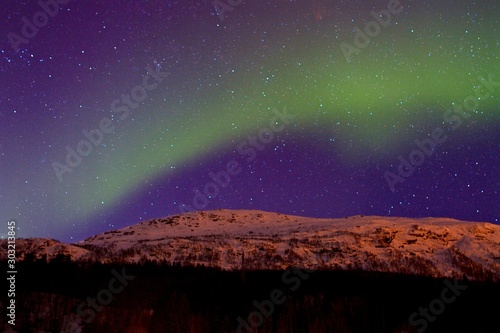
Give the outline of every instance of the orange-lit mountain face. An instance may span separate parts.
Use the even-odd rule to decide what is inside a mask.
[[[53,240],[35,239],[18,240],[17,249],[19,259],[24,258],[29,252],[32,259],[46,254],[50,261],[59,254],[67,255],[73,260],[87,260],[105,262],[138,262],[146,260],[163,261],[185,265],[202,265],[230,270],[285,269],[290,266],[312,269],[333,270],[333,269],[390,272],[438,277],[466,278],[473,280],[500,280],[500,226],[487,223],[467,222],[444,218],[411,219],[394,217],[356,216],[337,219],[318,219],[258,211],[238,210],[218,210],[212,211],[188,213],[144,222],[121,229],[96,235],[76,244],[64,244]]]

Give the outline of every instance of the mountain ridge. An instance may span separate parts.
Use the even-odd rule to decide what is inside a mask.
[[[32,239],[32,241],[18,240],[19,257],[21,261],[29,252],[31,257],[39,257],[45,253],[50,261],[59,254],[76,261],[123,262],[127,263],[153,261],[191,266],[200,265],[230,270],[284,269],[291,266],[313,269],[361,270],[423,275],[432,277],[467,278],[473,280],[500,280],[500,226],[485,222],[470,222],[444,218],[413,218],[368,216],[361,215],[336,219],[312,218],[251,210],[214,210],[187,213],[146,221],[127,227],[102,233],[73,244],[66,244],[53,240]]]

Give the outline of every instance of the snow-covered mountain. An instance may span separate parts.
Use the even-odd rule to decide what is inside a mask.
[[[60,253],[68,255],[74,260],[90,259],[105,262],[137,262],[143,260],[153,260],[184,265],[201,265],[231,269],[285,269],[291,265],[311,269],[358,269],[371,271],[394,272],[442,277],[466,277],[472,280],[500,280],[500,226],[488,223],[468,222],[444,218],[428,218],[418,219],[370,216],[356,216],[337,219],[320,219],[249,210],[218,210],[188,213],[152,220],[121,229],[97,235],[72,245],[52,243],[52,252],[42,240],[23,240],[23,242],[33,242],[30,246],[19,244],[17,249],[38,253],[37,244],[50,257]]]
[[[95,255],[90,251],[78,246],[70,244],[66,244],[53,239],[39,238],[21,238],[15,240],[16,252],[16,260],[24,260],[29,257],[33,260],[41,259],[45,257],[49,262],[54,259],[59,255],[65,256],[72,260],[77,261],[86,258],[91,258]],[[0,248],[5,249],[0,254],[0,260],[7,260],[7,240],[0,240]]]

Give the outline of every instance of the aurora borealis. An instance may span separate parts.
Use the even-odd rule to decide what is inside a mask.
[[[375,18],[369,13],[387,9],[389,1],[356,1],[300,0],[292,1],[246,1],[225,12],[223,21],[210,1],[119,1],[95,2],[64,1],[33,37],[13,48],[8,36],[10,32],[22,37],[23,16],[30,20],[43,7],[35,1],[8,1],[1,10],[0,109],[0,219],[5,222],[15,220],[21,237],[47,237],[73,242],[102,231],[126,226],[145,220],[179,213],[183,204],[193,206],[193,197],[219,172],[227,169],[229,161],[236,161],[240,170],[206,202],[204,209],[256,209],[314,217],[339,217],[358,214],[418,217],[431,216],[498,223],[500,210],[499,133],[500,54],[498,1],[484,0],[469,2],[435,1],[401,1],[402,10],[348,62],[340,46],[342,42],[354,45],[355,33]],[[392,191],[383,175],[387,171],[397,173],[400,155],[406,157],[438,127],[446,130],[447,139],[433,148],[432,154]],[[101,127],[103,120],[110,133],[105,133],[73,169],[57,177],[53,162],[66,164],[67,146],[76,151],[80,141],[88,139],[84,134]],[[459,112],[451,113],[478,90],[480,97],[455,130],[449,129],[458,123]],[[288,124],[276,117],[277,113],[294,115]],[[254,148],[255,157],[251,159],[241,150]],[[265,134],[273,125],[284,130]]]

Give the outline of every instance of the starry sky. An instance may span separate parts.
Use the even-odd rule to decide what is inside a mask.
[[[500,155],[500,81],[499,2],[495,0],[461,1],[412,1],[306,0],[220,1],[72,1],[6,1],[0,11],[0,220],[5,222],[1,235],[7,234],[7,220],[17,221],[18,237],[48,237],[72,243],[94,234],[185,211],[220,209],[255,209],[315,217],[342,217],[356,214],[419,217],[432,216],[499,223]]]

